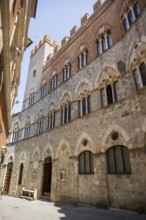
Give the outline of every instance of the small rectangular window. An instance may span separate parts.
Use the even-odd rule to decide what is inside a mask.
[[[36,70],[34,70],[33,73],[33,79],[36,75]]]

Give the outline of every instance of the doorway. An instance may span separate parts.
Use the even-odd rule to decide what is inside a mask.
[[[4,193],[6,196],[9,192],[11,178],[13,166],[13,162],[9,162],[7,166],[6,176],[5,177],[4,189]]]
[[[51,192],[51,187],[52,171],[52,161],[51,157],[46,157],[48,158],[45,158],[43,170],[43,182],[42,191],[42,195],[45,195],[47,192],[47,194]]]

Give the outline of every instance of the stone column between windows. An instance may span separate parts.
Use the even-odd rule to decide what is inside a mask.
[[[102,46],[102,40],[103,39],[99,38],[99,54],[102,54],[103,53]]]
[[[66,106],[67,110],[67,123],[69,120],[68,121],[69,118],[69,106],[68,102]]]
[[[51,128],[53,128],[53,123],[54,117],[54,113],[52,113],[51,116]]]
[[[128,18],[128,15],[125,15],[125,17],[127,25],[127,29],[129,29],[130,26]]]
[[[105,96],[105,107],[108,103],[107,102],[107,90],[105,86],[104,90]],[[103,102],[103,104],[104,104],[104,103]]]
[[[111,86],[112,92],[113,102],[115,102],[115,98],[114,91],[113,83],[112,81]]]
[[[55,75],[54,80],[54,88],[58,87],[57,86],[57,77]]]
[[[67,80],[70,76],[70,66],[68,64],[67,69]]]
[[[88,114],[88,103],[87,96],[85,97],[86,109],[86,114]]]
[[[131,6],[130,8],[135,22],[136,19],[133,7]]]
[[[79,55],[79,69],[83,68],[82,67],[82,57],[83,56]]]
[[[84,115],[83,114],[82,103],[82,98],[80,101],[80,116]]]
[[[65,110],[65,106],[63,104],[63,108],[62,119],[62,124],[64,124],[64,116]]]
[[[49,115],[49,131],[51,128],[51,115]]]
[[[84,51],[83,54],[83,66],[87,65],[86,64],[86,51]]]
[[[140,67],[135,68],[137,69],[139,79],[140,87],[141,89],[143,87],[143,83],[141,78],[141,74],[139,68]]]
[[[104,36],[106,44],[106,49],[108,49],[108,37],[107,39],[108,34],[106,33],[105,32]]]

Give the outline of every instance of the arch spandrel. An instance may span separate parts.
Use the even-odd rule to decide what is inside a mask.
[[[128,147],[128,149],[132,149],[132,147],[133,147],[131,142],[130,139],[129,135],[127,133],[123,128],[119,126],[114,124],[115,125],[110,125],[108,129],[105,132],[101,142],[101,152],[106,152],[107,149],[114,145],[123,145]],[[111,135],[113,132],[117,132],[118,133],[118,137],[117,140],[112,140]]]
[[[83,133],[78,140],[76,145],[75,152],[75,156],[77,156],[82,152],[86,150],[88,150],[92,152],[92,153],[96,153],[96,151],[94,143],[92,139],[87,133]],[[88,145],[84,146],[83,141],[86,140],[87,140],[87,144]]]
[[[70,158],[71,154],[71,150],[69,142],[64,138],[63,138],[60,143],[57,149],[56,155],[55,158],[58,159],[59,159],[60,153],[64,151],[68,151],[68,155]]]

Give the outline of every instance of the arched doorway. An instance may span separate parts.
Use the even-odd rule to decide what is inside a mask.
[[[9,192],[11,178],[13,166],[12,158],[9,159],[12,160],[8,163],[7,168],[5,179],[4,188],[4,193],[6,196]]]
[[[52,159],[51,157],[47,157],[47,159],[46,157],[44,161],[43,174],[43,180],[42,191],[42,195],[44,195],[51,192],[51,187],[52,171]]]

